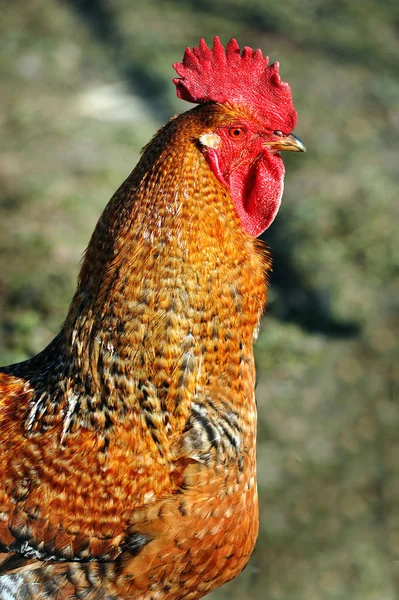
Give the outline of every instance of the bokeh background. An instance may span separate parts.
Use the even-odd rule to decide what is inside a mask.
[[[219,0],[96,0],[14,0],[0,3],[1,82],[0,235],[0,363],[17,362],[41,350],[59,330],[74,289],[80,258],[105,203],[137,162],[139,150],[167,118],[190,107],[175,97],[171,63],[181,59],[185,47],[218,34],[225,44],[233,35],[242,44],[261,48],[274,60],[280,60],[282,78],[290,83],[299,115],[297,133],[307,144],[308,154],[286,156],[286,191],[279,217],[264,237],[275,257],[269,304],[256,348],[258,369],[260,538],[251,562],[239,578],[211,594],[211,600],[396,600],[399,596],[399,379],[398,369],[399,297],[398,271],[399,177],[399,2],[386,0]]]

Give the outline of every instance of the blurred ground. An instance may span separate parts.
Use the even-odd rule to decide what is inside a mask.
[[[397,66],[399,46],[399,5],[396,1],[270,0],[175,1],[81,0],[16,0],[2,3],[0,71],[2,76],[0,184],[0,364],[14,362],[35,354],[52,339],[64,317],[74,289],[79,260],[103,206],[135,164],[141,147],[169,116],[186,108],[175,96],[171,63],[181,58],[185,47],[219,34],[224,43],[234,35],[240,43],[262,48],[274,60],[280,60],[282,78],[290,83],[299,117],[297,132],[307,145],[308,154],[286,157],[286,191],[279,217],[265,237],[276,259],[268,309],[257,346],[259,423],[259,475],[261,535],[251,563],[240,577],[211,595],[212,600],[348,600],[394,600],[399,597],[399,339],[399,246],[397,242],[398,214],[399,87]]]

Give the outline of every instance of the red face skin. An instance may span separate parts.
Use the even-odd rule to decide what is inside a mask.
[[[256,237],[271,225],[278,211],[283,193],[285,168],[279,152],[268,147],[266,142],[276,142],[283,133],[259,129],[254,123],[241,121],[227,126],[223,126],[214,131],[220,138],[221,142],[218,148],[204,147],[204,152],[210,167],[220,182],[228,187],[243,228],[250,235]]]

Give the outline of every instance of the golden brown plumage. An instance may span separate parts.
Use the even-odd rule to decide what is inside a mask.
[[[110,201],[98,223],[87,250],[70,310],[61,332],[45,350],[31,360],[0,370],[0,598],[65,598],[159,600],[196,599],[238,574],[248,561],[256,539],[258,527],[255,456],[256,416],[254,393],[255,375],[252,345],[265,301],[265,273],[270,266],[268,255],[242,225],[227,186],[217,179],[199,142],[202,135],[235,125],[243,109],[212,104],[199,106],[171,120],[146,147],[139,164]]]

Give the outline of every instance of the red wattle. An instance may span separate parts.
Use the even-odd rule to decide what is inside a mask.
[[[281,203],[284,185],[284,165],[280,156],[265,151],[253,165],[245,165],[241,168],[233,171],[230,176],[228,184],[235,207],[239,215],[242,226],[249,235],[257,237],[270,226],[276,216]]]
[[[210,167],[217,178],[223,185],[227,186],[227,183],[223,175],[218,154],[214,149],[207,148],[205,154],[206,159]]]

